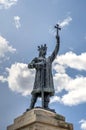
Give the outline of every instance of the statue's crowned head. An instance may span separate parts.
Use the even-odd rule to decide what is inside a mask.
[[[40,57],[45,57],[46,56],[47,48],[46,44],[40,46],[38,46],[39,56]]]

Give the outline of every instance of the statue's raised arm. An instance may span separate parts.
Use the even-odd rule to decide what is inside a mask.
[[[60,31],[61,29],[57,23],[55,27],[57,31],[56,38],[56,44],[55,48],[50,57],[50,61],[53,62],[57,55],[59,50],[60,42],[60,38],[58,33],[59,29]]]

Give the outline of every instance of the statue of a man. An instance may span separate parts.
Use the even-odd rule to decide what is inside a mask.
[[[52,69],[52,63],[56,57],[59,50],[60,38],[58,34],[58,29],[60,29],[58,25],[58,24],[54,27],[57,28],[56,43],[55,49],[54,50],[52,54],[47,59],[46,56],[47,48],[46,44],[39,46],[38,45],[39,56],[34,58],[31,62],[31,63],[28,64],[28,68],[32,69],[34,68],[36,69],[35,80],[33,89],[31,94],[32,94],[31,104],[30,105],[30,109],[34,108],[34,106],[38,97],[41,97],[42,99],[42,107],[46,109],[48,109],[49,99],[50,101],[50,96],[53,96],[54,94],[54,86],[53,82]]]

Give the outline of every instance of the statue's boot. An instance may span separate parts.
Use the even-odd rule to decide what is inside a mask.
[[[44,107],[45,109],[49,109],[48,105],[50,100],[50,95],[48,94],[44,96]]]
[[[32,95],[30,107],[30,109],[34,108],[35,102],[36,104],[37,96],[36,95]]]

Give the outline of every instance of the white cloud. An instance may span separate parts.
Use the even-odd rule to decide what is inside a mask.
[[[58,97],[59,100],[55,100],[57,99],[53,97],[52,102],[56,102],[56,101],[61,103],[65,105],[71,106],[76,105],[83,103],[85,103],[86,101],[86,77],[80,76],[82,77],[77,77],[73,79],[74,78],[69,77],[66,73],[64,74],[60,73],[62,74],[56,74],[54,77],[54,82],[56,93],[59,93],[63,91],[64,90],[65,90],[65,94],[62,95],[62,97]]]
[[[53,96],[50,101],[50,103],[56,102],[60,102],[61,101],[60,97],[56,96]]]
[[[86,61],[85,56],[86,58],[86,53],[82,53],[79,55],[76,54],[72,52],[68,52],[62,55],[57,57],[54,63],[58,63],[63,66],[66,67],[68,67],[79,70],[86,70]]]
[[[0,0],[0,9],[4,9],[2,8],[7,9],[16,4],[18,0]]]
[[[5,56],[7,52],[13,53],[17,50],[14,48],[10,45],[9,44],[9,43],[4,37],[0,36],[0,58],[6,57]]]
[[[66,54],[58,56],[55,61],[53,66],[53,70],[54,69],[56,73],[54,75],[54,82],[56,93],[61,92],[64,90],[65,90],[66,94],[63,94],[62,98],[61,96],[59,101],[58,99],[57,101],[69,106],[76,105],[81,103],[86,102],[86,77],[82,76],[79,76],[75,75],[76,77],[74,79],[67,74],[66,72],[66,68],[68,67],[72,68],[76,70],[81,70],[79,71],[83,70],[86,71],[86,63],[85,56],[86,58],[86,53],[81,53],[83,54],[78,55],[72,52],[67,52]],[[54,98],[53,101],[51,102],[54,102]],[[56,103],[56,98],[55,101]]]
[[[50,26],[49,29],[49,33],[53,35],[54,37],[56,35],[56,31],[55,31],[54,27]]]
[[[60,27],[62,28],[68,25],[69,25],[69,24],[72,20],[72,18],[70,16],[68,17],[61,22],[59,22]]]
[[[5,76],[0,75],[0,81],[3,83],[7,81],[7,78],[3,77]]]
[[[17,29],[19,29],[21,26],[20,21],[20,17],[18,16],[14,16],[14,22]]]
[[[82,120],[78,122],[81,123],[81,130],[86,130],[86,120],[82,119]]]
[[[67,18],[60,22],[60,20],[57,22],[61,28],[65,27],[65,26],[69,25],[69,24],[72,20],[72,19],[69,15]],[[54,28],[55,27],[50,26],[49,29],[49,33],[53,35],[54,36],[56,36],[56,32]]]
[[[23,96],[27,96],[27,95],[31,94],[31,92],[33,88],[34,82],[35,70],[32,70],[28,69],[28,65],[23,63],[14,63],[16,64],[12,64],[10,68],[6,68],[6,71],[8,75],[6,76],[8,77],[5,77],[1,75],[0,76],[0,81],[3,83],[7,82],[8,84],[9,89],[14,92],[22,94]]]
[[[67,90],[69,90],[67,89],[71,87],[68,87],[69,82],[71,81],[71,77],[69,77],[65,72],[64,74],[60,73],[56,73],[53,78],[54,78],[54,84],[56,93],[60,92],[64,89]]]
[[[78,104],[86,102],[86,77],[77,77],[79,78],[71,79],[71,81],[69,83],[69,85],[68,83],[66,89],[68,89],[68,92],[64,95],[63,95],[61,100],[63,104],[71,106],[74,105],[78,105]]]
[[[20,93],[25,96],[31,93],[32,87],[33,89],[34,77],[34,70],[29,70],[27,66],[27,64],[21,63],[16,63],[12,65],[10,66],[12,67],[5,69],[8,71],[8,75],[7,79],[9,88],[13,91],[19,93]]]

